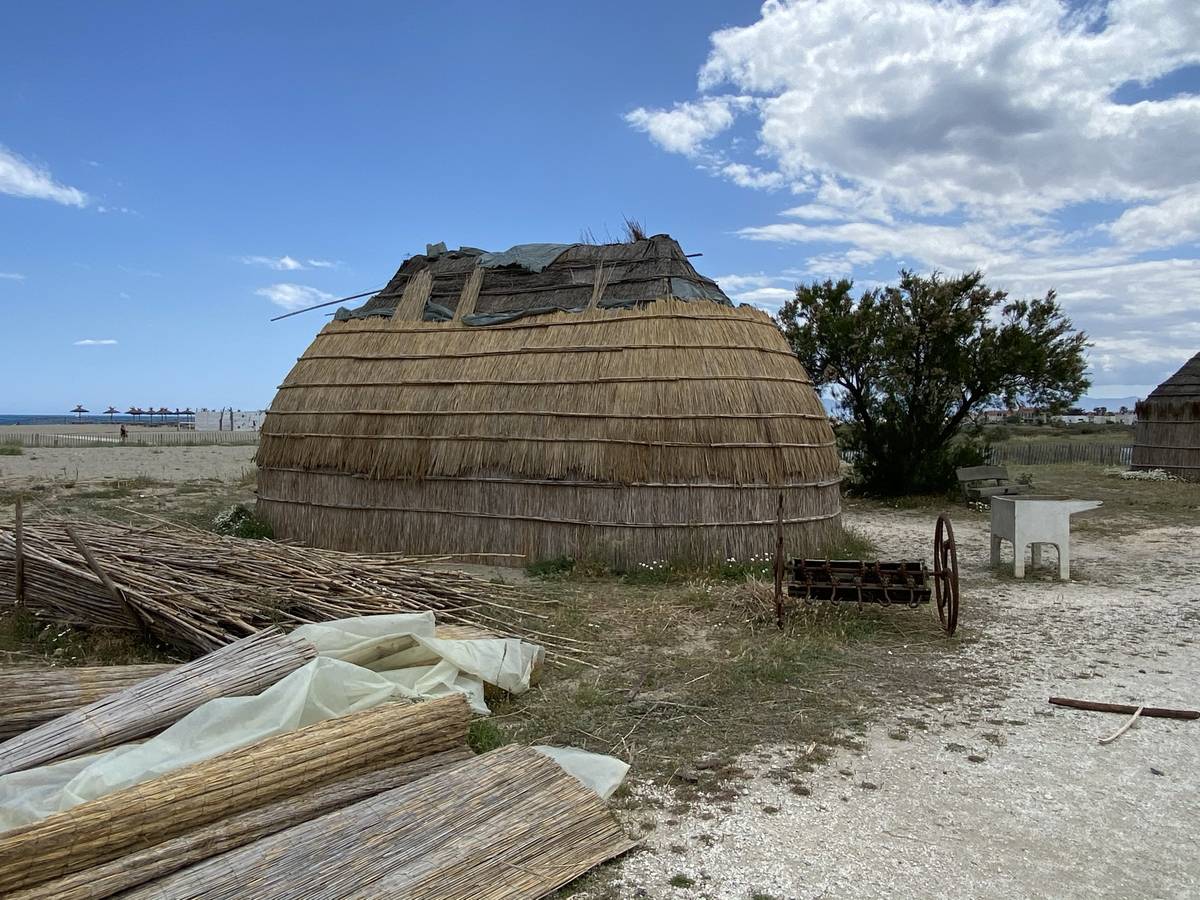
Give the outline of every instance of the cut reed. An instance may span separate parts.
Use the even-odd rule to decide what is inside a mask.
[[[240,640],[48,722],[0,745],[0,776],[121,744],[162,730],[206,702],[215,698],[256,694],[316,657],[316,648],[306,640],[284,635],[276,629],[268,629]]]
[[[6,740],[65,714],[145,680],[173,669],[174,665],[129,665],[123,666],[67,667],[17,667],[0,669],[0,740]]]
[[[9,900],[98,900],[169,875],[186,867],[369,797],[412,782],[443,769],[461,764],[474,758],[471,752],[464,747],[434,754],[409,762],[337,781],[314,790],[251,810],[234,814],[139,851],[9,896]]]
[[[123,857],[224,818],[315,789],[349,775],[361,775],[464,745],[470,712],[462,694],[416,704],[388,703],[366,711],[326,720],[237,749],[53,815],[41,821],[0,834],[0,893],[27,888]]]
[[[474,900],[530,900],[541,897],[603,862],[636,846],[598,797],[550,759],[529,748],[510,746],[488,753],[468,763],[387,792],[216,857],[129,893],[130,900],[209,898],[213,900],[238,900],[252,894],[258,900],[291,900],[295,898],[403,897],[412,900],[467,898]]]
[[[392,555],[350,554],[263,541],[248,541],[165,524],[150,530],[109,523],[81,522],[72,524],[119,591],[123,603],[117,603],[66,534],[65,523],[48,520],[24,525],[25,607],[38,615],[80,625],[139,630],[148,628],[158,640],[206,652],[272,624],[289,625],[376,614],[432,611],[447,624],[477,625],[502,635],[512,633],[513,611],[533,622],[544,617],[532,609],[538,602],[511,586],[456,571],[429,568],[428,560]],[[14,575],[15,542],[11,533],[0,531],[0,598],[8,599]],[[525,627],[516,636],[533,636],[550,651],[566,657],[576,643]]]

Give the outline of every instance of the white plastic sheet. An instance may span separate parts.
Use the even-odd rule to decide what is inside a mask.
[[[599,795],[601,799],[608,800],[622,782],[630,768],[628,764],[612,756],[593,753],[576,748],[535,745],[533,749],[552,759],[569,774]]]
[[[0,778],[0,831],[7,830],[235,748],[318,721],[367,709],[395,698],[431,699],[456,692],[465,693],[474,712],[487,714],[483,685],[486,681],[516,694],[528,689],[531,672],[541,660],[542,648],[512,639],[449,640],[437,638],[433,613],[363,617],[300,627],[293,632],[315,643],[320,656],[256,696],[211,700],[150,740]]]

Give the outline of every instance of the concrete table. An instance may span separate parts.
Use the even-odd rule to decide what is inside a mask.
[[[992,496],[991,501],[991,565],[1000,565],[1000,545],[1002,540],[1008,540],[1014,546],[1014,577],[1023,578],[1025,573],[1024,550],[1026,545],[1032,545],[1032,566],[1036,568],[1041,564],[1041,544],[1053,544],[1058,551],[1059,580],[1070,580],[1070,515],[1102,507],[1102,500],[1077,500],[1064,497],[1044,495],[1024,495],[1020,496]]]

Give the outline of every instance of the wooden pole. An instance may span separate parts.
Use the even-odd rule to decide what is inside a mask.
[[[66,526],[66,531],[75,546],[84,557],[90,569],[100,580],[108,592],[119,606],[124,609],[132,622],[141,630],[146,630],[143,622],[123,594],[96,560],[91,551],[71,526]]]
[[[1055,705],[1090,711],[1097,711],[1132,715],[1140,710],[1140,716],[1191,720],[1200,719],[1200,711],[1192,710],[1150,707],[1082,700],[1058,697],[1051,697],[1048,702]]]
[[[23,541],[23,500],[18,494],[15,504],[15,525],[14,529],[15,549],[15,602],[18,607],[24,604],[24,564]]]
[[[776,529],[776,543],[774,565],[774,599],[777,624],[782,631],[784,625],[784,612],[782,591],[784,562],[784,545],[783,516],[784,494],[780,492],[778,498],[778,503]]]

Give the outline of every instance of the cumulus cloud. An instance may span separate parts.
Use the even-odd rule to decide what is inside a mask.
[[[1022,295],[1056,288],[1070,315],[1094,337],[1093,366],[1121,384],[1154,384],[1200,343],[1188,324],[1200,318],[1196,255],[1200,242],[1200,153],[1200,93],[1156,91],[1156,80],[1200,61],[1200,4],[1190,0],[997,0],[988,3],[963,0],[767,0],[755,22],[714,32],[696,94],[665,109],[641,107],[626,119],[666,150],[681,154],[701,169],[752,190],[789,189],[799,200],[772,221],[745,224],[737,231],[746,240],[794,245],[801,251],[795,274],[803,277],[854,276],[859,283],[894,276],[897,268],[985,271],[990,283]],[[730,293],[742,299],[764,289],[763,306],[775,306],[784,284],[766,283]],[[1145,327],[1145,340],[1128,335],[1133,327]]]
[[[277,283],[254,291],[259,296],[264,297],[286,310],[292,311],[334,300],[337,296],[308,286],[290,283]]]
[[[92,339],[82,339],[74,342],[74,346],[90,346],[113,345],[118,344],[118,341],[114,339]]]
[[[60,183],[54,179],[49,170],[30,162],[0,144],[0,193],[20,197],[50,200],[64,205],[80,207],[86,206],[89,198],[83,191]]]
[[[729,96],[703,98],[699,101],[677,103],[670,109],[650,109],[639,107],[626,115],[625,120],[635,129],[646,132],[653,141],[665,150],[691,156],[699,152],[704,143],[729,129],[733,125],[736,112],[751,104],[748,98]]]

